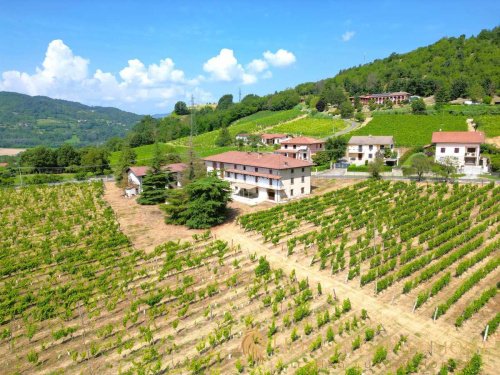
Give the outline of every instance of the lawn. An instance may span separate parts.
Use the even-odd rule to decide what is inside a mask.
[[[477,131],[483,131],[488,138],[499,137],[500,135],[500,115],[483,115],[485,116],[480,116],[475,119],[480,125]]]
[[[296,121],[276,126],[271,129],[275,133],[283,133],[316,137],[320,137],[321,138],[331,136],[334,131],[336,132],[345,128],[346,124],[342,119],[321,118],[314,118],[308,117]]]
[[[432,115],[378,115],[374,116],[373,120],[364,127],[349,134],[352,135],[393,135],[396,145],[409,147],[422,146],[431,143],[432,133],[440,130],[445,131],[467,131],[467,125],[464,116],[459,116],[446,114]]]

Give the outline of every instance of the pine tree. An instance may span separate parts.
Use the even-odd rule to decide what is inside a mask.
[[[226,126],[222,126],[222,128],[220,129],[218,137],[215,142],[217,146],[221,147],[230,145],[232,143],[232,139],[230,134]]]
[[[153,170],[153,173],[157,173],[161,170],[161,166],[163,165],[165,161],[165,157],[163,152],[160,147],[158,142],[155,142],[154,148],[154,152],[152,161],[151,166]]]
[[[142,193],[137,202],[143,205],[153,205],[163,203],[166,201],[167,193],[166,186],[173,181],[169,173],[165,172],[153,173],[153,171],[149,171],[143,179],[142,186]]]
[[[134,150],[130,147],[131,146],[127,144],[123,146],[117,166],[115,168],[115,180],[117,185],[119,185],[123,182],[124,178],[124,174],[128,168],[136,162],[136,154]]]

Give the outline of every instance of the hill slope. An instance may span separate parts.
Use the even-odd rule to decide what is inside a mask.
[[[31,96],[10,92],[0,92],[0,147],[31,147],[39,145],[57,146],[65,142],[81,145],[99,144],[114,136],[123,136],[142,116],[109,107],[93,107],[74,102],[49,98],[42,96]]]
[[[450,100],[460,96],[469,96],[473,95],[481,97],[486,94],[490,95],[500,87],[500,26],[490,30],[484,30],[474,37],[465,38],[465,36],[444,38],[431,45],[402,54],[393,53],[387,58],[376,60],[370,63],[340,71],[335,77],[326,80],[342,86],[352,95],[388,91],[407,91],[415,95],[428,96],[434,94],[437,88],[443,86],[446,90]]]

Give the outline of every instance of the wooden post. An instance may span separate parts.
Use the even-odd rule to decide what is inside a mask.
[[[416,308],[417,302],[417,300],[416,300],[413,307],[412,312],[413,313],[414,313]]]
[[[433,349],[433,342],[431,339],[430,346],[430,355],[432,355]]]
[[[434,314],[433,321],[435,321],[437,317],[438,308],[437,306]]]
[[[489,324],[488,324],[485,329],[485,333],[483,338],[483,342],[485,342],[487,340],[489,328]]]
[[[335,288],[333,288],[334,298],[337,302],[338,300],[336,293]]]

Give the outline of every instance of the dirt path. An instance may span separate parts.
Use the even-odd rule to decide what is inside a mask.
[[[321,283],[323,290],[330,292],[334,289],[340,299],[349,298],[356,308],[366,308],[374,322],[380,322],[384,327],[392,332],[407,331],[412,332],[410,341],[419,341],[422,352],[429,352],[431,345],[434,351],[441,351],[442,357],[452,357],[467,360],[472,354],[480,349],[483,355],[485,373],[493,374],[500,365],[500,358],[496,341],[492,338],[485,345],[478,339],[463,336],[461,332],[441,319],[434,322],[428,318],[424,318],[391,303],[384,303],[379,299],[349,283],[343,282],[332,276],[326,271],[319,271],[296,261],[287,258],[285,251],[269,247],[252,238],[250,233],[246,233],[235,224],[218,227],[215,231],[217,237],[229,241],[240,243],[243,251],[266,257],[273,267],[282,268],[287,275],[294,269],[299,278],[308,278],[312,285]]]
[[[105,189],[104,198],[115,212],[122,232],[129,237],[133,244],[136,248],[145,250],[147,252],[151,251],[158,245],[170,241],[176,241],[180,238],[189,241],[193,234],[204,232],[200,230],[190,230],[183,226],[167,225],[164,221],[164,213],[160,210],[158,206],[144,206],[137,203],[135,198],[125,198],[122,194],[122,189],[118,188],[114,182],[105,182]]]

